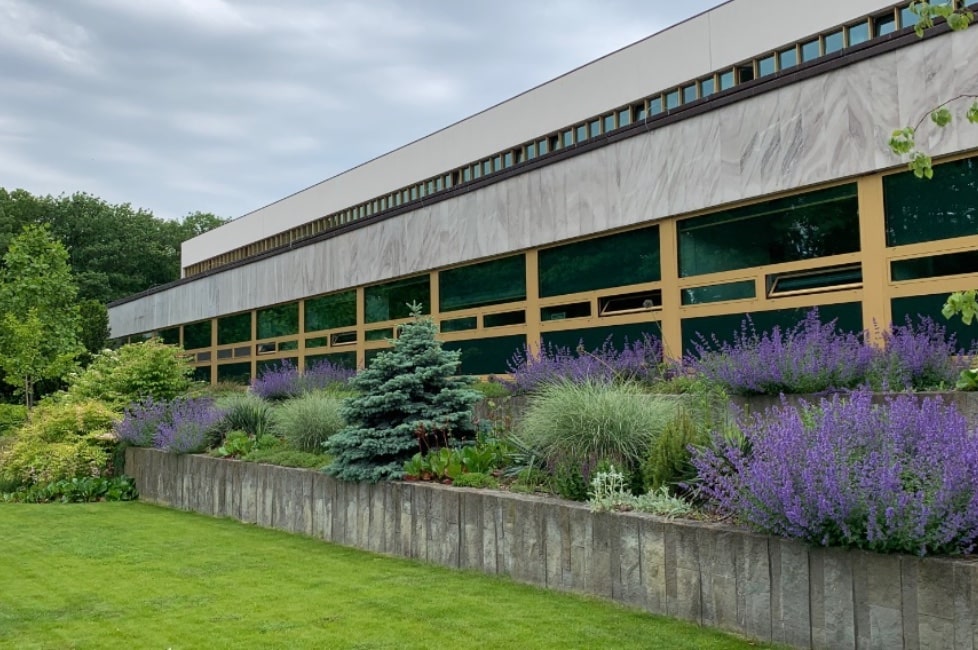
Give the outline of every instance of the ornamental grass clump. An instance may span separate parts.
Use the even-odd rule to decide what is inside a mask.
[[[685,362],[691,368],[725,387],[731,394],[744,395],[792,393],[815,393],[833,389],[853,388],[863,383],[876,353],[858,334],[838,330],[835,319],[822,324],[817,309],[812,309],[798,325],[785,329],[775,325],[770,332],[758,334],[749,315],[742,323],[732,342],[721,342],[715,337],[708,339],[700,334]]]
[[[335,434],[345,426],[345,422],[340,413],[342,402],[340,398],[321,393],[309,393],[286,402],[276,408],[272,415],[272,430],[295,450],[312,453],[322,453],[324,444],[329,437]]]
[[[582,470],[583,481],[591,480],[588,469],[595,468],[600,461],[607,461],[628,472],[636,469],[666,425],[676,417],[678,402],[674,396],[650,395],[633,382],[611,384],[594,381],[577,382],[564,379],[543,385],[532,398],[518,430],[518,439],[550,468],[558,470],[572,466]]]
[[[620,380],[652,381],[662,378],[664,371],[662,341],[652,334],[644,334],[641,339],[629,343],[626,337],[621,351],[615,347],[611,335],[597,350],[585,351],[582,344],[574,351],[567,347],[548,344],[537,355],[526,346],[514,354],[508,363],[508,369],[512,378],[508,383],[514,392],[530,393],[545,385],[566,380],[574,383],[595,382],[609,382]]]
[[[701,492],[721,510],[758,530],[823,546],[841,546],[884,552],[903,552],[921,555],[969,553],[974,549],[978,532],[978,436],[968,429],[964,416],[935,397],[922,400],[903,394],[874,405],[870,393],[861,390],[844,397],[837,396],[797,409],[786,404],[740,421],[743,440],[719,433],[713,434],[711,446],[697,451],[693,459],[699,473]]]

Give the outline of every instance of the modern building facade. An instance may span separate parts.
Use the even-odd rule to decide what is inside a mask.
[[[962,124],[943,130],[922,128],[917,141],[938,161],[934,180],[917,180],[887,148],[890,131],[916,122],[935,106],[958,95],[978,93],[972,62],[978,59],[978,27],[954,34],[941,24],[918,39],[907,4],[890,5],[877,0],[733,0],[417,141],[233,221],[183,245],[183,279],[109,305],[113,337],[159,336],[192,352],[200,377],[217,381],[252,377],[265,365],[287,359],[302,365],[321,359],[361,366],[387,345],[407,316],[406,302],[419,302],[437,322],[447,347],[462,350],[463,373],[505,373],[509,357],[526,343],[597,347],[610,335],[618,342],[649,332],[661,337],[668,355],[679,357],[698,333],[728,337],[749,312],[759,327],[794,321],[812,305],[850,330],[870,330],[921,312],[936,317],[948,291],[978,287],[978,127]]]

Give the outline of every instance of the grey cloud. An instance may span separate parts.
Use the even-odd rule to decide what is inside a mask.
[[[172,218],[198,209],[232,217],[243,214],[445,126],[720,2],[716,0],[635,3],[622,0],[475,0],[463,3],[440,0],[283,0],[275,4],[256,0],[53,0],[0,0],[0,187],[22,187],[36,193],[91,192],[113,202],[128,202]]]

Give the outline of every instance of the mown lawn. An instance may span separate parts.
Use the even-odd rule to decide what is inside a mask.
[[[736,638],[586,598],[553,593],[503,580],[345,549],[311,539],[137,503],[77,505],[0,505],[0,648],[590,648],[739,649],[759,646]]]

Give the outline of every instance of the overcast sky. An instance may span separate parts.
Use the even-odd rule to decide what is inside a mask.
[[[391,150],[717,4],[715,0],[274,0],[0,0],[0,187],[53,195],[85,191],[115,203],[128,202],[170,219],[198,210],[234,218]]]

